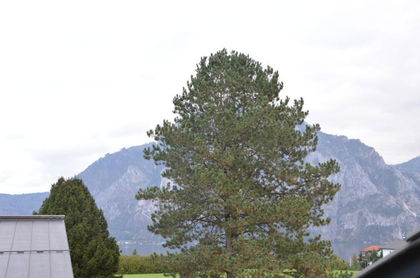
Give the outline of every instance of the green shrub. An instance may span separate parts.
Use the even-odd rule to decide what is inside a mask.
[[[337,256],[338,255],[333,254],[329,259],[327,264],[330,270],[349,270],[350,268],[349,264]]]
[[[140,274],[157,273],[161,273],[168,272],[166,266],[164,262],[164,255],[159,255],[154,254],[149,256],[129,255],[121,255],[119,263],[118,273],[123,274]]]

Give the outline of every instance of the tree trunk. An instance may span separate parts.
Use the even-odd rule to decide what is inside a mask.
[[[238,237],[237,233],[227,230],[226,233],[226,249],[230,255],[231,256],[233,256],[234,250],[233,251],[232,241],[238,238]],[[226,271],[226,278],[235,278],[236,276],[236,274],[234,270],[230,269],[229,271]]]

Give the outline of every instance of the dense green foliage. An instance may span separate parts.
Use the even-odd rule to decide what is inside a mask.
[[[350,269],[350,267],[348,263],[340,258],[336,255],[335,254],[331,256],[329,260],[329,267],[330,269],[341,270],[345,270]]]
[[[139,274],[160,273],[164,273],[169,271],[165,263],[163,256],[153,255],[146,256],[132,255],[129,256],[125,255],[121,255],[120,257],[118,271],[119,274]]]
[[[116,276],[116,277],[127,278],[163,278],[168,277],[164,275],[166,274],[161,273],[163,274],[128,274]],[[358,273],[357,271],[332,271],[331,274],[331,278],[348,278]],[[288,278],[287,276],[283,276],[283,278]],[[180,276],[175,276],[178,277]],[[280,275],[279,278],[281,277]]]
[[[364,254],[359,256],[359,262],[362,268],[365,268],[371,264],[374,263],[381,258],[382,258],[382,252],[378,251],[372,251],[374,250],[366,252]]]
[[[226,273],[227,278],[244,276],[262,276],[288,269],[294,269],[293,276],[322,277],[328,274],[328,259],[332,254],[329,242],[323,241],[318,237],[308,238],[308,227],[328,224],[329,220],[323,216],[322,206],[331,200],[340,187],[326,179],[340,170],[337,163],[331,160],[313,166],[304,162],[305,157],[316,149],[318,125],[307,125],[303,123],[307,113],[303,108],[303,99],[297,100],[291,104],[288,98],[278,97],[283,85],[278,79],[278,73],[269,67],[265,68],[245,54],[223,50],[200,61],[195,74],[181,95],[174,97],[174,111],[176,115],[174,123],[166,120],[147,134],[159,143],[145,151],[145,157],[165,166],[163,176],[173,183],[163,188],[154,187],[138,192],[137,199],[157,200],[158,210],[152,216],[153,224],[148,229],[167,238],[165,246],[172,248],[182,247],[182,255],[174,257],[173,267],[183,276],[206,276],[217,277]]]
[[[175,277],[182,277],[187,276],[190,274],[187,270],[194,271],[195,267],[191,262],[185,261],[186,258],[184,254],[180,253],[174,253],[176,254],[157,255],[155,254],[147,256],[131,255],[129,256],[121,254],[118,272],[120,275],[129,276],[126,274],[157,274],[170,272],[174,274],[176,273]],[[336,256],[334,254],[328,261],[327,269],[331,269],[328,274],[330,278],[347,278],[352,276],[354,272],[348,270],[348,264]],[[293,277],[293,275],[288,275],[287,273],[295,274],[295,271],[286,270],[278,277]],[[253,269],[249,269],[244,273],[253,274]],[[201,258],[194,258],[200,261]],[[140,275],[137,277],[146,277]]]
[[[64,178],[60,178],[57,183],[52,185],[51,191],[49,196],[43,203],[38,214],[51,215],[65,215],[65,222],[70,251],[74,276],[76,278],[99,278],[112,277],[116,272],[118,267],[119,249],[114,238],[110,237],[107,228],[107,223],[103,215],[102,211],[98,209],[93,198],[86,187],[80,179],[74,178],[66,180]]]
[[[161,273],[157,274],[153,273],[151,274],[132,274],[116,275],[116,278],[120,277],[123,278],[167,278],[167,276],[165,274]]]
[[[355,270],[358,271],[362,269],[362,265],[360,261],[359,256],[355,255],[352,255],[351,260],[350,268],[351,270]]]

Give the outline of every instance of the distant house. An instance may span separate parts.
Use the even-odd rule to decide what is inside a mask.
[[[369,246],[365,248],[363,248],[360,252],[363,256],[363,254],[367,254],[367,253],[375,251],[375,252],[379,252],[381,250],[381,246],[379,245],[372,245],[370,246]]]
[[[363,270],[354,277],[361,278],[370,278],[385,277],[390,278],[413,277],[420,277],[420,230],[409,237],[408,238],[405,243],[403,241],[401,248],[397,248],[389,254],[385,256]]]
[[[403,248],[406,244],[406,242],[402,240],[398,240],[400,241],[395,241],[391,243],[386,245],[382,245],[381,247],[382,257],[384,257],[390,254],[395,251]]]
[[[0,216],[0,278],[19,278],[23,277],[34,278],[73,278],[73,275],[70,254],[64,222],[64,216],[55,216],[38,215],[34,216]]]
[[[406,244],[406,242],[402,240],[398,240],[400,241],[395,241],[391,243],[384,245],[372,245],[367,247],[360,250],[360,256],[359,254],[360,261],[365,261],[372,257],[372,254],[375,252],[378,257],[384,257],[390,254],[395,251],[403,248]]]
[[[369,246],[360,250],[359,259],[360,262],[362,267],[365,267],[371,264],[377,260],[381,257],[381,246],[377,245],[373,245]]]

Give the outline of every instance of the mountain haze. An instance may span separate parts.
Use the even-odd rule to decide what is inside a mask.
[[[47,191],[42,193],[17,194],[0,194],[0,215],[25,215],[32,214],[33,210],[38,210],[42,203],[48,195]]]
[[[373,148],[363,144],[360,140],[350,139],[344,136],[336,136],[320,132],[317,151],[309,155],[307,162],[316,163],[333,158],[337,160],[341,168],[340,172],[331,179],[341,184],[341,188],[332,202],[325,207],[326,213],[331,219],[330,225],[310,230],[314,233],[320,233],[324,238],[332,240],[334,249],[341,257],[347,260],[362,247],[371,244],[385,244],[408,235],[420,226],[420,157],[398,165],[387,165],[382,158]],[[164,241],[161,237],[151,234],[147,229],[147,225],[151,223],[150,216],[154,208],[150,201],[138,201],[134,198],[138,189],[163,183],[160,175],[163,168],[143,158],[143,149],[151,144],[126,148],[118,152],[106,155],[92,164],[77,176],[83,179],[94,197],[98,206],[103,210],[109,225],[110,233],[118,239],[124,252],[130,253],[135,247],[140,254],[164,251],[160,245]],[[43,195],[33,195],[33,202],[25,202],[27,197],[18,200],[4,194],[0,195],[0,214],[27,214],[38,209],[47,193]]]

